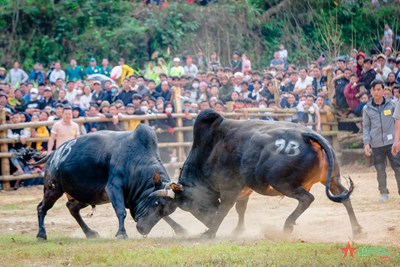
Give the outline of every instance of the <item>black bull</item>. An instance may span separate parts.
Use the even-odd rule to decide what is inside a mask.
[[[67,206],[71,214],[76,220],[88,238],[98,236],[97,232],[89,228],[83,220],[79,212],[82,208],[111,202],[118,218],[119,226],[116,236],[120,238],[127,238],[124,222],[126,215],[126,209],[130,210],[131,215],[137,223],[137,230],[145,236],[161,218],[165,219],[177,233],[181,233],[185,230],[168,217],[176,208],[176,204],[173,200],[175,194],[170,187],[171,181],[159,158],[157,151],[157,140],[154,131],[146,125],[140,125],[134,132],[117,132],[105,131],[94,133],[66,142],[58,149],[35,164],[36,165],[46,162],[44,192],[44,197],[37,207],[39,224],[38,239],[46,239],[47,237],[44,225],[44,219],[47,212],[65,192],[68,199]],[[164,194],[154,195],[159,189],[163,189]]]
[[[248,197],[253,190],[261,194],[271,196],[284,195],[298,200],[298,205],[287,219],[284,225],[285,232],[291,232],[296,220],[310,205],[315,198],[309,191],[313,184],[320,182],[325,185],[327,197],[332,201],[343,203],[348,213],[354,235],[361,234],[362,228],[357,221],[349,197],[353,189],[353,183],[349,177],[350,185],[348,191],[340,182],[340,172],[333,150],[323,137],[306,127],[297,124],[282,122],[258,121],[240,121],[225,119],[213,110],[204,110],[197,118],[193,130],[194,136],[192,149],[181,170],[179,184],[184,191],[175,190],[176,195],[175,200],[180,208],[190,212],[209,228],[204,234],[210,237],[214,237],[222,221],[232,207],[237,202],[236,208],[239,214],[239,223],[237,228],[243,227],[243,218],[247,203]],[[241,193],[244,197],[238,199]]]

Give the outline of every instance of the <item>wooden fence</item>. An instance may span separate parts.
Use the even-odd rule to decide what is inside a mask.
[[[15,124],[5,124],[5,115],[4,111],[0,111],[0,144],[1,148],[0,157],[2,174],[1,172],[0,181],[3,181],[3,186],[6,190],[10,189],[9,181],[27,179],[32,178],[43,177],[43,173],[35,174],[25,174],[17,176],[10,175],[10,168],[9,159],[14,155],[8,152],[8,145],[17,141],[7,138],[7,129],[36,128],[40,126],[46,126],[53,125],[56,121],[34,122]],[[177,162],[164,164],[167,166],[178,167],[182,165],[186,157],[184,147],[191,147],[191,142],[184,142],[183,131],[192,131],[192,126],[183,127],[183,120],[187,115],[180,113],[170,114],[177,122],[174,129],[176,142],[170,143],[159,143],[158,148],[173,148],[177,149]],[[273,109],[267,108],[261,109],[255,108],[251,108],[246,111],[252,117],[258,117],[273,116],[279,119],[291,116],[298,112],[296,109]],[[149,115],[123,115],[121,119],[125,125],[131,120],[137,120],[144,121],[148,124],[149,120],[158,120],[167,118],[167,114],[153,114]],[[329,125],[332,130],[321,132],[325,136],[331,136],[333,148],[338,152],[340,148],[337,136],[339,132],[338,129],[338,122],[323,123],[323,125]],[[78,119],[73,120],[78,123],[95,122],[111,122],[113,119],[94,117],[83,117]],[[242,110],[236,112],[226,113],[222,114],[226,117],[238,119],[244,115]],[[49,138],[27,138],[26,142],[39,142],[37,141],[47,142]],[[351,119],[339,120],[342,122],[360,122],[362,118],[353,118]],[[198,114],[190,114],[191,119],[195,119]],[[166,130],[157,129],[158,134]]]

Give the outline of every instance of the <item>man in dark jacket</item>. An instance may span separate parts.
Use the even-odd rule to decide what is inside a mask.
[[[360,81],[365,87],[368,93],[369,94],[370,94],[371,84],[375,79],[376,75],[376,73],[374,69],[372,68],[372,64],[373,62],[371,58],[365,58],[363,66],[364,70],[362,74],[362,77]]]

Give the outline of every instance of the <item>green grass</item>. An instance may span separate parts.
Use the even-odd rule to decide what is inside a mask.
[[[19,205],[13,204],[6,204],[4,205],[0,205],[0,210],[7,211],[17,210],[21,210],[25,208]]]
[[[393,266],[400,265],[400,247],[388,247],[387,250],[391,257],[387,261],[373,255],[365,256],[358,255],[356,250],[354,259],[349,257],[344,258],[341,249],[347,244],[318,244],[295,242],[274,242],[263,240],[234,241],[217,239],[213,240],[170,238],[172,239],[134,239],[124,240],[104,239],[92,240],[69,238],[52,234],[52,238],[45,242],[37,242],[33,236],[27,235],[0,235],[0,250],[1,266],[149,266]],[[352,247],[364,247],[366,246],[353,243]]]

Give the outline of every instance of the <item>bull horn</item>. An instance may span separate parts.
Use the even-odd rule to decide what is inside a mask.
[[[176,182],[171,182],[167,184],[166,184],[164,188],[166,190],[171,189],[175,191],[183,191],[183,186],[175,183]]]
[[[148,196],[150,197],[154,197],[152,196],[161,197],[169,197],[173,199],[175,198],[175,194],[173,190],[171,189],[161,189],[156,191],[155,191]]]

